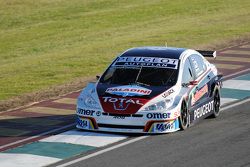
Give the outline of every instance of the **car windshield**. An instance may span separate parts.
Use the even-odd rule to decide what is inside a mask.
[[[176,69],[165,68],[147,67],[117,67],[111,66],[105,73],[100,80],[101,83],[116,84],[122,85],[135,84],[147,86],[170,86],[175,85],[177,80],[178,70]]]

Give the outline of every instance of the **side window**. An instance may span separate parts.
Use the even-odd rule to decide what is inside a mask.
[[[202,57],[198,55],[191,55],[190,58],[192,65],[193,68],[195,73],[196,77],[199,77],[201,74],[205,72],[207,67],[206,66]]]
[[[182,83],[188,83],[193,80],[194,80],[194,77],[191,66],[189,59],[186,59],[185,63],[184,64],[183,72],[182,79]]]

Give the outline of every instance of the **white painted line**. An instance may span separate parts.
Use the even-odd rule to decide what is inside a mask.
[[[41,167],[50,164],[55,163],[61,160],[62,159],[56,158],[48,157],[36,155],[28,154],[23,154],[5,153],[0,153],[0,162],[2,167]]]
[[[228,81],[224,81],[223,84],[223,88],[235,89],[244,90],[250,90],[250,81],[244,80],[226,80]]]
[[[231,104],[227,106],[222,107],[221,110],[222,111],[226,110],[233,107],[243,104],[250,101],[250,98],[249,98],[247,99],[246,99],[242,101],[236,102],[238,103]]]
[[[130,144],[144,139],[148,137],[151,137],[149,136],[140,136],[142,137],[138,137],[125,142],[111,147],[107,148],[91,154],[85,156],[65,163],[63,164],[55,166],[57,167],[65,167],[79,162],[85,160],[99,155],[110,151],[124,146]],[[221,111],[225,111],[226,109],[240,105],[246,102],[250,101],[250,97],[249,99],[244,100],[234,104],[229,105],[225,107],[223,107],[222,106]]]
[[[23,142],[38,138],[42,136],[49,135],[47,134],[55,133],[55,132],[63,130],[75,125],[75,123],[74,123],[67,125],[59,128],[48,131],[34,136],[27,138],[14,142],[1,146],[0,145],[0,149],[1,149],[12,146],[18,144],[23,143]]]
[[[118,141],[126,139],[128,136],[123,135],[119,135],[107,133],[101,133],[89,132],[74,130],[72,130],[53,136],[41,140],[39,141],[46,142],[57,142],[75,144],[84,145],[96,147],[102,147],[112,143],[118,142]]]
[[[227,103],[228,103],[235,101],[240,99],[228,98],[221,98],[221,105],[223,105]]]

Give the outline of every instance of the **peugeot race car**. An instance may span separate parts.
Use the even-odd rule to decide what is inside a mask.
[[[188,49],[164,47],[141,47],[129,49],[115,59],[96,83],[89,83],[80,94],[77,101],[77,107],[76,111],[77,117],[77,123],[76,127],[80,129],[100,131],[122,132],[135,133],[165,133],[183,130],[208,116],[217,117],[220,111],[220,100],[221,76],[214,65],[209,63],[204,57],[216,57],[216,52],[210,51],[199,51]]]

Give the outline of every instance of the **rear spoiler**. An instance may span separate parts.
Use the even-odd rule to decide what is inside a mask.
[[[195,50],[205,57],[212,57],[216,58],[216,51],[211,51],[199,50]]]

